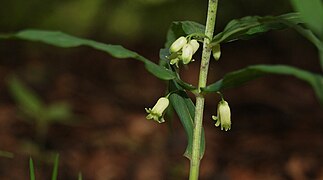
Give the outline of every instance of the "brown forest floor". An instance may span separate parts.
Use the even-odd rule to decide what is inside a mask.
[[[138,179],[142,180],[187,179],[189,161],[182,156],[186,145],[185,133],[176,116],[169,123],[159,124],[145,119],[144,107],[151,107],[164,92],[165,84],[147,73],[141,63],[131,60],[112,60],[109,56],[84,48],[64,50],[35,45],[31,48],[24,49],[11,42],[7,42],[11,50],[5,53],[1,58],[0,149],[13,152],[16,156],[12,159],[0,157],[0,180],[28,179],[29,174],[28,165],[29,155],[34,158],[38,179],[50,179],[53,155],[57,151],[60,155],[59,179],[77,179],[78,172],[82,172],[84,179],[106,180],[111,179]],[[313,179],[323,179],[323,114],[313,92],[307,84],[293,78],[280,76],[259,79],[239,88],[226,91],[225,95],[231,106],[233,126],[231,131],[224,132],[215,127],[210,117],[215,113],[218,100],[216,95],[208,95],[204,122],[207,147],[201,166],[201,179],[227,180],[269,180],[292,179],[298,180]],[[48,135],[41,141],[36,138],[34,125],[26,122],[19,112],[6,89],[5,76],[15,71],[25,81],[35,80],[30,85],[47,102],[62,100],[70,102],[76,115],[73,124],[65,125],[55,124],[50,127]],[[222,75],[226,72],[255,63],[278,63],[287,58],[294,58],[299,56],[304,47],[295,47],[292,53],[274,49],[267,50],[269,45],[253,46],[259,41],[255,41],[243,46],[229,46],[221,53],[228,63],[221,62],[217,65],[212,64],[210,71],[210,82],[216,79],[213,74]],[[193,83],[197,80],[191,75],[198,72],[197,62],[182,73],[183,77]],[[304,68],[318,70],[315,65],[288,59],[284,64],[290,64]],[[304,57],[317,58],[312,54],[303,54]],[[145,54],[149,57],[156,57],[155,52]],[[280,57],[274,56],[279,51]],[[63,51],[56,55],[55,51]],[[229,54],[230,50],[237,53]],[[144,48],[140,52],[147,52]]]

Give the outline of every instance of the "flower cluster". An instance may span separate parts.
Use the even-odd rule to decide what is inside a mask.
[[[147,120],[154,119],[152,120],[159,122],[157,123],[161,123],[165,122],[164,117],[163,119],[164,112],[167,108],[169,104],[169,101],[167,97],[161,97],[157,102],[153,108],[145,108],[146,112],[149,113],[146,117]]]
[[[188,39],[182,36],[181,36],[171,45],[169,50],[171,55],[169,57],[171,66],[175,64],[178,68],[178,64],[181,60],[183,64],[187,64],[191,62],[191,61],[195,61],[192,58],[192,57],[198,49],[199,47],[199,43],[194,39],[186,40]]]
[[[215,126],[217,126],[221,125],[221,130],[223,130],[227,131],[231,129],[231,115],[230,108],[228,104],[225,100],[221,100],[218,105],[217,114],[217,116],[212,116],[212,119],[216,121]]]

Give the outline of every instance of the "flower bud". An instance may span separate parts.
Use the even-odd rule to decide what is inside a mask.
[[[172,46],[171,44],[169,51],[170,49],[170,53],[172,53],[177,52],[181,50],[186,43],[187,45],[187,41],[185,37],[181,36],[182,37],[179,37],[176,41],[172,43]]]
[[[182,52],[182,56],[183,64],[187,64],[191,61],[193,54],[193,49],[192,45],[188,44],[185,44],[183,47]]]
[[[221,55],[220,44],[215,45],[212,49],[212,53],[215,60],[218,61],[220,59]]]
[[[193,53],[194,55],[196,51],[197,51],[199,47],[199,42],[198,44],[197,40],[192,39],[194,40],[189,41],[189,43],[193,48]]]
[[[168,98],[165,97],[161,97],[157,102],[153,108],[145,108],[146,112],[149,113],[146,117],[146,119],[152,119],[160,123],[165,122],[164,118],[163,117],[164,112],[168,106],[169,105],[169,101]]]
[[[223,130],[227,131],[231,129],[231,115],[230,108],[227,102],[223,100],[219,102],[217,111],[218,115],[217,113],[218,116],[212,116],[212,119],[216,121],[215,127],[216,125],[217,127],[220,125],[221,125],[221,130]]]

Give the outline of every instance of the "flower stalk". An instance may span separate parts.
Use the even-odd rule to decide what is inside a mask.
[[[192,157],[190,160],[190,175],[189,180],[198,180],[199,175],[199,171],[201,156],[201,151],[200,146],[201,142],[202,128],[203,114],[205,99],[203,95],[199,92],[196,96],[196,103],[193,134]],[[211,53],[211,50],[209,46],[210,40],[213,36],[215,25],[217,10],[218,4],[218,0],[209,0],[207,17],[205,35],[207,36],[204,39],[203,49],[200,70],[198,88],[200,89],[206,86],[207,78],[208,71]]]

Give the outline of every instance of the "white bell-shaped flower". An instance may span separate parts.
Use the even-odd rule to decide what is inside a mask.
[[[184,37],[183,36],[179,37],[176,41],[174,41],[170,47],[170,53],[174,53],[180,51],[183,47],[186,43],[187,45],[187,39]]]
[[[190,44],[185,44],[182,49],[182,56],[183,64],[187,64],[192,60],[193,52],[194,50],[192,45]]]
[[[199,44],[197,40],[193,39],[194,40],[189,41],[189,43],[193,48],[193,54],[195,54],[199,47]]]
[[[194,54],[198,49],[200,45],[199,44],[197,40],[193,39],[190,39],[188,42],[186,37],[181,36],[171,45],[169,51],[170,51],[170,55],[171,56],[167,57],[170,61],[171,66],[172,65],[176,65],[176,67],[179,67],[179,62],[182,62],[183,64],[187,64],[195,60],[192,60],[192,58]]]
[[[153,108],[145,108],[146,112],[149,113],[146,117],[146,119],[152,119],[160,123],[166,122],[165,121],[163,117],[164,112],[168,106],[169,105],[169,101],[168,98],[164,97],[161,97],[157,102]]]
[[[227,131],[231,129],[231,113],[230,108],[227,102],[223,100],[221,100],[218,105],[217,114],[217,116],[212,116],[212,119],[216,121],[215,127],[216,125],[217,127],[220,125],[221,125],[221,130],[223,130]]]

